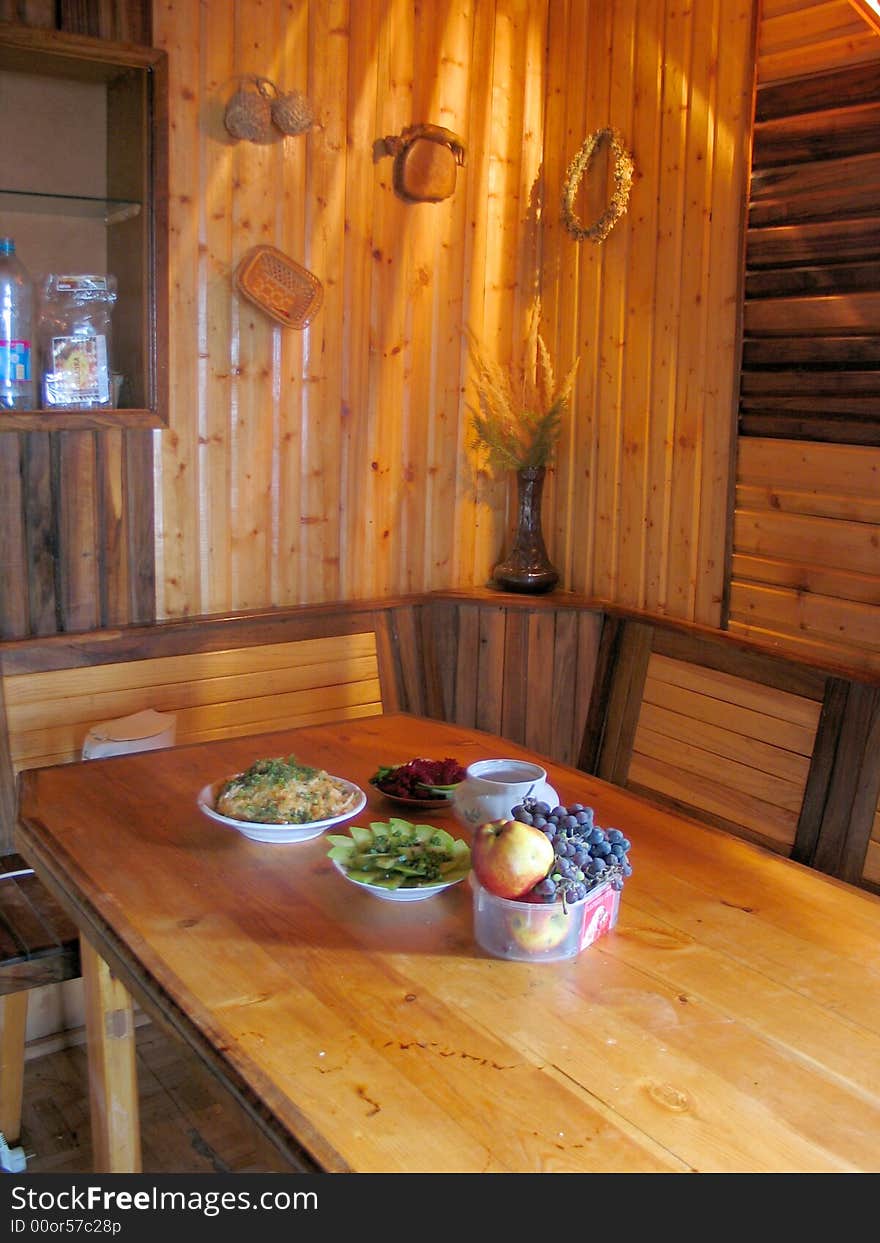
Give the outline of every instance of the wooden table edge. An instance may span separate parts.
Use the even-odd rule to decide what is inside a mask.
[[[223,1058],[201,1034],[198,1028],[141,964],[136,964],[122,942],[85,898],[80,906],[73,904],[62,882],[53,870],[57,858],[43,851],[36,834],[42,827],[38,822],[21,815],[18,819],[16,847],[27,859],[39,877],[81,931],[80,935],[106,963],[111,973],[152,1020],[178,1038],[197,1055],[201,1063],[217,1080],[292,1166],[292,1173],[344,1173],[352,1171],[345,1162],[333,1167],[322,1165],[299,1140],[277,1121],[230,1063]],[[28,782],[29,773],[22,773],[22,793]],[[71,865],[70,874],[75,875],[76,867]]]

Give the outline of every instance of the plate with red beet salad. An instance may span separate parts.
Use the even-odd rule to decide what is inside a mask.
[[[465,768],[454,758],[448,757],[441,760],[418,757],[401,764],[381,766],[370,779],[370,784],[389,800],[404,806],[426,809],[438,809],[449,805],[456,787],[466,776]]]

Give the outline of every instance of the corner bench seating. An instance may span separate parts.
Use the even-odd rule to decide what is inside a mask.
[[[418,650],[414,609],[401,601],[370,604],[316,606],[205,618],[0,644],[0,742],[2,834],[0,848],[12,852],[18,773],[23,769],[78,760],[87,731],[96,723],[150,708],[177,713],[177,743],[197,742],[329,720],[365,716],[403,707],[424,710],[424,695],[407,693],[404,685],[419,688],[422,680],[408,668]],[[34,987],[80,976],[80,948],[77,930],[20,855],[0,855],[0,997],[4,997],[0,1038],[0,1128],[10,1146],[19,1139],[28,993]]]
[[[148,707],[177,712],[179,744],[398,709],[495,732],[729,832],[745,837],[846,881],[880,892],[880,677],[826,660],[793,656],[767,643],[689,623],[672,621],[564,592],[532,597],[472,588],[378,601],[304,606],[0,643],[0,850],[14,851],[17,773],[21,768],[76,760],[91,725]],[[0,996],[5,994],[0,1066],[4,1101],[14,1102],[1,1118],[8,1143],[17,1140],[27,989],[48,979],[74,978],[79,972],[78,945],[74,928],[41,916],[47,935],[29,940],[11,926],[4,883],[0,883]],[[39,908],[42,885],[32,876],[27,890]]]

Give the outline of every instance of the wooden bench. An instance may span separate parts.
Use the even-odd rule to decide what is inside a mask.
[[[177,714],[177,744],[256,733],[329,720],[361,717],[401,708],[419,712],[428,711],[428,690],[424,679],[418,606],[404,599],[381,603],[312,606],[0,643],[0,810],[3,818],[2,849],[13,849],[17,774],[24,769],[80,759],[84,738],[94,724],[149,708]],[[28,992],[35,987],[80,977],[80,948],[76,930],[20,856],[6,854],[0,868],[9,878],[0,881],[0,995],[3,999],[0,1127],[10,1144],[19,1138]]]
[[[840,667],[791,659],[756,643],[707,628],[608,612],[604,620],[595,681],[578,766],[601,777],[854,884],[880,882],[880,844],[877,833],[877,810],[880,797],[880,679],[863,680]]]
[[[20,1138],[24,1059],[29,989],[76,978],[80,975],[80,949],[77,929],[35,875],[23,857],[16,854],[0,855],[0,997],[4,998],[0,1023],[0,1129],[11,1148]]]

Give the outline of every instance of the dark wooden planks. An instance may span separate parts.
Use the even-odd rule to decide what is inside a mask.
[[[16,853],[0,855],[0,996],[26,989],[77,977],[80,973],[78,930],[37,877],[33,875],[25,859]]]
[[[603,631],[597,671],[597,679],[579,759],[579,767],[615,784],[626,785],[634,737],[640,711],[648,663],[654,636],[654,628],[641,622],[624,622],[618,619],[607,619]]]
[[[861,882],[874,816],[880,796],[880,689],[831,679],[823,708],[793,855],[797,860],[853,883]]]
[[[759,87],[756,96],[745,264],[740,429],[740,435],[870,445],[880,444],[880,203],[875,190],[880,178],[880,61]]]

